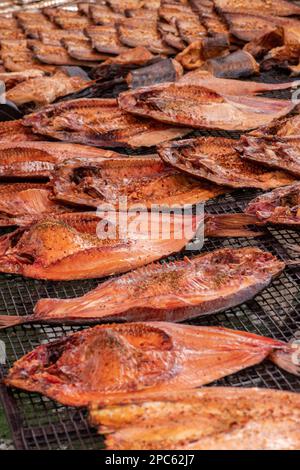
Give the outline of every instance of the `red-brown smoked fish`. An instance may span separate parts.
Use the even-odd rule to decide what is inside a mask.
[[[0,272],[13,273],[38,279],[59,280],[70,280],[103,277],[114,274],[125,272],[152,262],[183,249],[196,234],[200,223],[204,218],[200,215],[194,216],[186,214],[150,214],[146,213],[142,216],[134,213],[124,219],[121,213],[114,213],[115,221],[108,220],[104,217],[95,217],[93,221],[82,226],[79,217],[78,224],[81,230],[75,228],[60,219],[56,220],[51,218],[43,220],[0,237]]]
[[[294,185],[276,189],[271,192],[262,195],[251,201],[245,209],[245,213],[249,215],[254,216],[262,223],[267,223],[287,225],[296,226],[300,225],[300,183],[292,184]]]
[[[298,450],[300,445],[300,394],[267,389],[232,387],[206,387],[196,390],[186,389],[157,393],[145,393],[142,398],[124,398],[111,403],[92,403],[90,407],[90,421],[105,438],[106,449],[115,450],[193,450]]]
[[[35,113],[28,116],[23,120],[25,126],[31,127],[34,132],[56,138],[56,139],[65,141],[105,147],[116,147],[121,146],[132,147],[153,146],[165,141],[184,136],[192,130],[185,128],[180,128],[163,124],[150,120],[137,118],[119,108],[116,99],[78,99],[48,106]]]
[[[285,16],[300,15],[300,7],[293,3],[289,1],[283,0],[253,0],[249,3],[245,0],[215,0],[214,2],[217,9],[223,13],[227,13],[258,14],[264,14],[272,16]]]
[[[85,159],[108,158],[120,155],[115,152],[92,148],[84,145],[59,143],[53,142],[20,142],[12,143],[2,142],[0,149],[0,179],[3,178],[48,178],[54,170],[56,164],[60,163],[67,159],[84,156]]]
[[[260,137],[244,136],[239,150],[241,153],[241,157],[251,161],[259,163],[268,167],[275,168],[286,171],[300,178],[300,137],[276,137],[270,136]]]
[[[5,380],[5,385],[34,392],[38,392],[65,405],[76,406],[86,406],[90,403],[140,397],[149,392],[165,392],[189,388],[195,388],[260,363],[267,357],[286,370],[299,375],[299,367],[293,359],[298,352],[291,344],[245,332],[217,327],[204,327],[161,322],[113,324],[93,327],[38,347],[17,361],[10,370]]]
[[[156,155],[150,156],[134,156],[126,157],[117,155],[113,158],[95,158],[91,159],[79,158],[65,161],[57,167],[51,181],[53,188],[53,193],[56,200],[69,205],[96,208],[104,203],[111,204],[120,210],[120,205],[126,196],[126,208],[139,207],[144,210],[158,204],[178,205],[182,206],[204,201],[226,192],[226,188],[210,184],[202,184],[198,181],[185,175],[178,171],[165,165],[163,161]]]
[[[0,142],[9,142],[32,141],[42,140],[43,138],[33,133],[30,128],[24,126],[22,119],[18,120],[6,121],[0,122]]]
[[[236,148],[241,145],[241,141],[231,139],[216,137],[199,137],[199,138],[176,141],[168,144],[166,143],[158,147],[158,153],[164,161],[178,169],[196,177],[209,180],[217,184],[238,188],[252,187],[266,190],[290,184],[294,182],[295,178],[291,175],[282,171],[267,169],[253,162],[249,162],[242,158]]]
[[[0,316],[0,326],[5,327],[26,323],[78,323],[85,324],[118,321],[181,321],[225,310],[253,298],[257,293],[268,285],[284,268],[284,264],[271,254],[256,248],[247,248],[235,249],[225,248],[173,263],[153,264],[146,267],[139,268],[132,272],[105,282],[82,297],[71,299],[41,299],[35,307],[33,315],[19,317],[6,315]]]
[[[118,100],[120,106],[123,110],[140,116],[149,117],[166,123],[184,125],[197,128],[228,130],[250,130],[268,124],[274,119],[284,116],[290,112],[297,105],[289,101],[250,96],[222,95],[202,86],[190,85],[181,83],[161,84],[126,92],[120,94]]]
[[[269,126],[265,126],[254,131],[252,131],[250,135],[258,136],[265,135],[275,135],[279,137],[283,137],[300,136],[300,113],[286,118],[283,118],[273,121]]]

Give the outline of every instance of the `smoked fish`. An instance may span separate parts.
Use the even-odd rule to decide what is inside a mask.
[[[197,390],[185,389],[154,393],[146,393],[140,398],[123,398],[111,403],[92,403],[89,408],[90,423],[97,428],[99,433],[104,435],[106,448],[113,450],[250,450],[298,450],[300,445],[299,427],[300,423],[300,394],[276,390],[253,388],[227,387],[205,387]]]
[[[274,119],[287,115],[297,105],[291,101],[249,96],[222,95],[202,86],[191,85],[182,83],[156,85],[125,92],[120,94],[118,100],[119,106],[125,111],[141,116],[150,117],[162,122],[199,128],[227,130],[250,130],[268,124]]]
[[[190,259],[186,258],[182,261],[163,263],[157,263],[137,269],[129,273],[102,283],[97,288],[78,298],[70,299],[42,299],[36,304],[33,315],[21,316],[0,315],[0,329],[26,323],[86,324],[117,321],[169,321],[176,322],[219,312],[235,306],[252,298],[269,284],[284,268],[284,264],[271,254],[256,248],[248,247],[238,249],[224,248],[196,256]]]
[[[124,398],[141,398],[150,392],[168,392],[185,388],[195,388],[262,362],[268,358],[289,372],[299,375],[299,367],[292,361],[297,352],[291,344],[245,332],[217,327],[194,326],[164,322],[151,322],[147,323],[134,323],[99,325],[39,346],[15,362],[4,381],[6,385],[34,392],[38,392],[65,405],[76,406],[86,406],[90,403],[120,400]]]
[[[48,106],[33,114],[26,116],[23,121],[24,125],[30,127],[34,132],[68,142],[72,142],[105,147],[149,147],[176,138],[183,136],[192,131],[190,129],[171,126],[153,121],[135,117],[119,108],[116,99],[77,99]]]
[[[238,140],[218,137],[198,137],[200,138],[182,140],[163,144],[158,147],[158,152],[161,158],[167,163],[182,171],[199,178],[204,178],[217,184],[224,185],[235,188],[243,188],[247,187],[263,189],[265,190],[287,185],[294,182],[295,178],[287,173],[282,171],[266,169],[258,164],[242,159],[237,149],[240,143]]]

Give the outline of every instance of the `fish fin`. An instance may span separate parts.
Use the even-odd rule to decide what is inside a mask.
[[[9,315],[0,315],[0,330],[3,329],[4,329],[18,325],[25,323],[27,322],[26,317]]]
[[[205,235],[211,237],[256,237],[260,236],[264,234],[264,232],[254,231],[247,227],[248,224],[254,225],[258,225],[259,223],[258,219],[254,216],[250,216],[246,214],[240,213],[235,214],[213,215],[208,215],[205,219]]]
[[[273,351],[270,355],[269,359],[280,368],[288,372],[297,376],[300,376],[300,344],[295,342],[294,344],[290,344],[286,349],[281,349]]]

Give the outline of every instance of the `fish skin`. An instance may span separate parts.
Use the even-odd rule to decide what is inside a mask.
[[[37,279],[60,280],[71,280],[103,277],[114,274],[125,272],[152,262],[176,252],[181,251],[195,235],[203,216],[172,215],[170,220],[165,220],[159,212],[156,217],[151,213],[151,220],[147,219],[149,214],[145,213],[140,231],[136,232],[136,223],[141,223],[141,216],[133,214],[129,221],[128,230],[123,233],[124,227],[117,221],[107,220],[104,216],[93,222],[89,231],[79,231],[64,222],[50,218],[41,220],[29,226],[0,237],[0,272],[13,273]],[[158,233],[149,232],[154,223],[159,227]]]
[[[193,42],[186,48],[176,56],[176,60],[187,70],[193,70],[203,66],[208,59],[225,55],[229,53],[229,47],[230,45],[227,37],[223,34],[219,34],[212,37],[204,37]],[[182,83],[185,83],[183,79]]]
[[[275,100],[266,98],[247,96],[224,96],[205,87],[180,83],[162,84],[121,93],[118,98],[119,105],[123,110],[140,116],[149,117],[165,123],[184,125],[196,128],[227,130],[250,130],[268,124],[274,119],[287,115],[297,105],[287,100]]]
[[[254,14],[258,13],[273,16],[285,16],[300,15],[300,7],[289,1],[283,0],[252,0],[250,3],[246,1],[236,0],[215,0],[214,2],[217,10],[223,13],[231,13]]]
[[[265,32],[257,38],[249,42],[244,46],[243,50],[249,53],[257,59],[261,59],[271,50],[278,47],[283,46],[284,42],[284,31],[283,27],[274,27],[274,29],[270,29],[269,31]]]
[[[293,65],[298,64],[300,56],[300,42],[293,44],[285,44],[274,48],[270,50],[268,54],[265,55],[261,63],[262,70],[267,70],[267,71],[276,67],[285,69],[289,69]]]
[[[54,170],[56,164],[76,156],[78,157],[83,156],[87,159],[107,158],[120,155],[117,153],[100,149],[91,148],[85,145],[49,142],[21,142],[14,143],[2,142],[0,150],[0,178],[49,178]]]
[[[280,137],[295,137],[300,136],[300,114],[296,114],[291,116],[278,119],[271,122],[270,125],[261,127],[256,130],[251,132],[249,135],[257,136],[272,135]]]
[[[196,390],[185,389],[160,393],[145,393],[143,397],[133,399],[125,398],[106,405],[92,403],[89,408],[89,419],[91,424],[97,428],[98,432],[105,435],[106,448],[114,450],[152,449],[159,450],[181,449],[208,450],[297,450],[300,444],[299,432],[300,418],[300,394],[283,391],[254,388],[220,387],[206,387]]]
[[[282,83],[267,83],[251,81],[248,81],[233,79],[218,78],[214,76],[209,72],[200,69],[185,74],[179,81],[179,83],[183,83],[202,86],[210,89],[218,93],[221,89],[225,95],[241,95],[241,96],[261,93],[275,90],[288,89],[297,86],[298,81]]]
[[[296,226],[300,225],[300,184],[299,182],[292,185],[276,189],[257,197],[248,204],[244,212],[249,215],[254,215],[260,222],[265,223]]]
[[[199,178],[204,178],[217,184],[226,185],[230,187],[241,188],[250,187],[263,189],[265,190],[287,185],[294,182],[295,178],[287,173],[275,170],[271,171],[254,163],[245,161],[236,149],[241,143],[235,139],[231,139],[215,137],[200,137],[195,139],[188,139],[160,145],[157,150],[161,158],[167,163],[182,171]]]
[[[148,323],[134,323],[99,325],[38,347],[14,363],[4,381],[7,386],[19,388],[29,391],[41,393],[65,405],[76,406],[86,406],[90,403],[142,397],[145,392],[165,392],[202,386],[223,377],[260,363],[267,358],[295,373],[300,374],[296,366],[292,364],[292,356],[296,350],[287,343],[245,332],[217,327],[203,327],[163,322],[150,322]]]
[[[102,204],[111,204],[119,210],[123,210],[119,205],[120,198],[127,197],[126,210],[139,207],[143,210],[152,208],[156,205],[167,204],[181,206],[191,205],[217,196],[226,192],[225,188],[213,185],[202,185],[197,181],[184,175],[176,170],[167,167],[157,155],[149,156],[132,156],[128,157],[120,155],[112,158],[96,158],[91,161],[84,158],[79,158],[71,160],[65,160],[62,165],[58,165],[52,178],[53,192],[55,200],[74,206],[96,208]]]
[[[88,81],[76,76],[72,77],[67,76],[64,72],[58,71],[52,76],[31,78],[17,85],[8,91],[6,95],[6,98],[13,102],[18,106],[32,102],[39,106],[46,105],[51,103],[60,97],[80,90],[88,86],[89,82]]]
[[[259,163],[268,167],[286,171],[300,178],[300,137],[282,137],[280,138],[271,136],[261,137],[243,136],[241,146],[237,149],[240,151],[241,157],[247,160]]]
[[[130,322],[139,321],[168,321],[177,322],[222,311],[251,299],[261,290],[267,286],[284,268],[284,264],[272,255],[255,248],[229,249],[225,248],[174,263],[158,263],[141,268],[119,277],[107,281],[83,296],[75,299],[42,299],[36,304],[33,315],[17,318],[20,323],[34,322],[39,323],[84,323],[122,321]],[[17,320],[6,315],[0,318],[0,324],[8,326],[10,321]]]
[[[133,70],[127,75],[126,80],[128,84],[131,89],[152,85],[157,83],[170,82],[174,82],[178,80],[183,74],[183,69],[180,63],[177,60],[168,58],[157,61],[150,65]]]
[[[27,127],[23,126],[23,122],[20,118],[19,120],[6,121],[0,122],[0,135],[1,147],[3,142],[7,142],[11,144],[11,142],[29,142],[43,140],[43,138],[35,134]]]
[[[218,78],[244,78],[255,75],[259,75],[260,71],[260,67],[259,65],[251,54],[244,50],[239,50],[223,57],[218,57],[211,59],[207,60],[207,68],[212,74]]]
[[[138,147],[148,147],[153,146],[165,141],[183,136],[192,131],[187,128],[181,128],[170,126],[152,121],[137,118],[123,111],[119,108],[115,99],[77,99],[48,106],[37,112],[25,117],[23,120],[24,125],[30,127],[34,132],[55,138],[67,142],[71,142],[106,147],[118,147],[123,146],[135,148]]]

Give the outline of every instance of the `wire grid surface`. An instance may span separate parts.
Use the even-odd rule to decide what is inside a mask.
[[[6,389],[2,386],[2,397],[6,413],[13,431],[16,448],[35,449],[96,449],[102,447],[102,438],[87,424],[86,410],[64,407],[38,394]],[[243,330],[287,341],[295,339],[300,331],[300,294],[299,290],[300,270],[295,267],[288,267],[280,277],[253,299],[239,306],[221,313],[196,319],[189,323],[200,325],[220,325],[230,328]],[[49,282],[27,279],[11,275],[0,275],[0,314],[21,315],[30,314],[37,300],[43,297],[57,297],[68,298],[82,295],[97,285],[99,281],[93,280],[70,282]],[[7,354],[7,364],[2,369],[2,374],[17,359],[43,342],[56,339],[71,331],[75,331],[79,327],[24,325],[1,331],[0,338],[5,341]],[[218,384],[234,386],[254,386],[280,389],[300,392],[299,378],[284,372],[266,360],[264,363],[218,381]],[[235,238],[206,240],[203,250],[208,251],[224,246],[238,247],[250,245],[255,245],[271,252],[283,260],[293,259],[294,254],[286,248],[286,244],[300,244],[300,234],[292,230],[272,228],[265,230],[264,236],[254,239]],[[244,191],[239,191],[238,196],[233,194],[224,196],[208,203],[206,209],[211,213],[240,212],[248,201],[256,193]],[[185,255],[192,256],[197,252],[184,252],[167,259],[180,258]]]
[[[65,407],[43,396],[14,389],[10,390],[3,386],[0,390],[5,411],[12,430],[15,447],[20,449],[99,449],[103,447],[102,438],[88,425],[86,410]],[[300,268],[290,266],[266,289],[249,301],[239,306],[218,314],[201,317],[188,323],[197,325],[222,326],[246,331],[287,341],[300,339]],[[50,282],[28,279],[13,275],[0,274],[0,314],[19,315],[31,314],[35,304],[40,298],[49,297],[70,298],[83,295],[105,280],[86,280],[67,282]],[[51,341],[80,328],[67,326],[25,325],[0,331],[0,338],[6,343],[7,361],[6,366],[0,366],[0,380],[14,361],[43,342]],[[203,250],[208,251],[224,246],[233,247],[256,246],[269,251],[285,261],[299,259],[288,245],[300,245],[300,233],[286,228],[269,227],[264,229],[264,235],[258,238],[234,238],[220,239],[214,238],[206,240]],[[250,387],[256,386],[300,392],[299,378],[282,371],[270,362],[265,362],[218,381],[217,385]],[[215,214],[241,212],[245,206],[258,192],[247,190],[239,190],[206,203],[206,211]],[[253,78],[258,81],[272,82],[287,81],[286,75],[272,73]],[[194,135],[208,135],[239,138],[239,133],[230,133],[218,131],[196,131]],[[273,97],[289,99],[292,95],[286,90],[281,92],[267,94]],[[166,258],[172,260],[181,258],[185,255],[192,256],[198,252],[188,251]],[[141,149],[139,153],[152,153],[154,149]],[[117,149],[129,154],[129,150]]]

